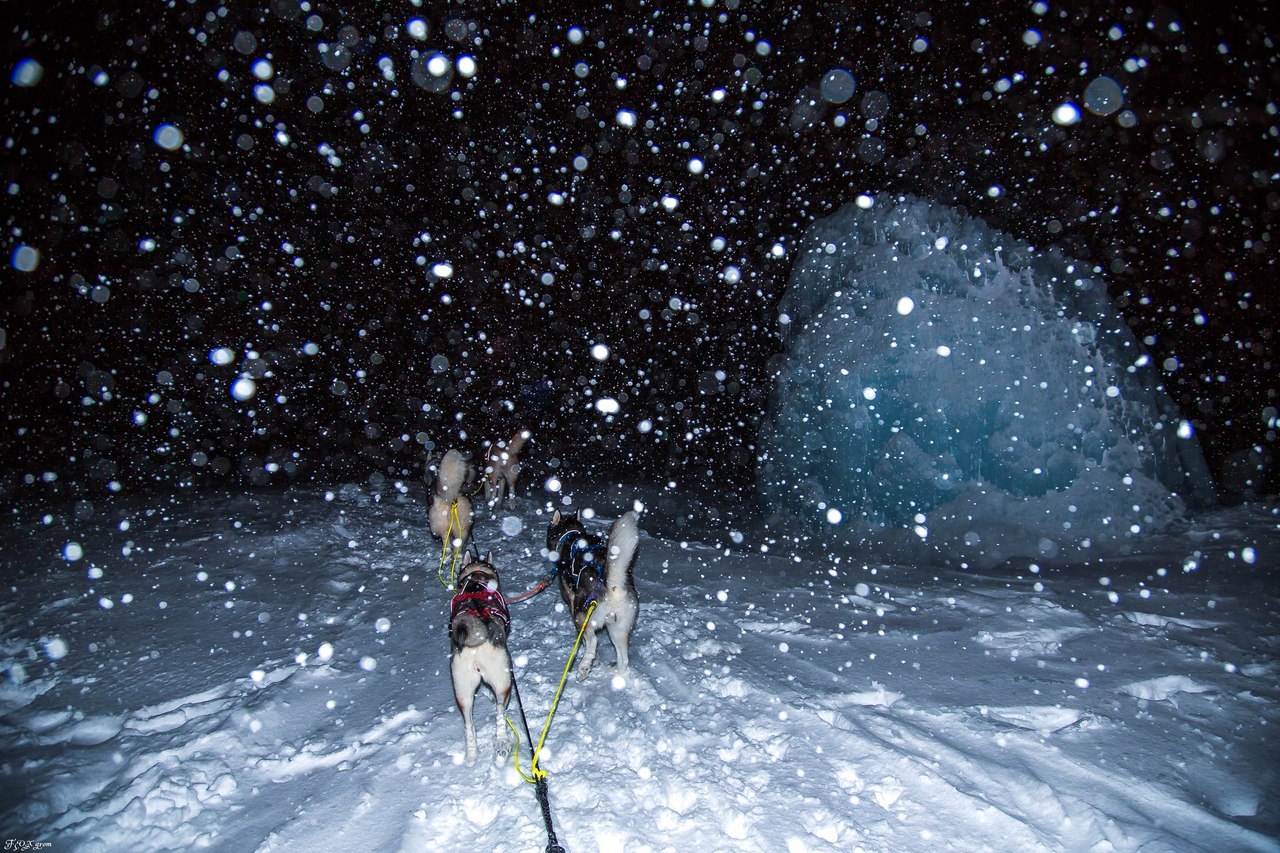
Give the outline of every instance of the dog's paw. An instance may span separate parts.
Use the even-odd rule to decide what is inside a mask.
[[[478,757],[477,750],[473,748],[468,748],[465,753],[465,761],[467,765],[472,766],[477,762]]]
[[[508,739],[504,738],[496,742],[496,752],[499,757],[504,760],[510,758],[516,745]]]
[[[577,669],[576,674],[578,681],[585,681],[588,677],[592,668],[592,664],[588,664],[584,665],[580,665]]]

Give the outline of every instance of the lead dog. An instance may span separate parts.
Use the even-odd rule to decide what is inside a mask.
[[[507,442],[500,441],[488,445],[485,452],[484,491],[486,504],[493,509],[503,501],[504,493],[508,504],[514,496],[521,465],[519,459],[519,455],[530,436],[529,430],[520,430]]]
[[[467,763],[474,764],[477,757],[477,740],[473,720],[474,698],[481,684],[487,684],[493,692],[497,706],[496,742],[499,755],[508,756],[512,748],[504,727],[506,710],[512,690],[512,664],[507,642],[510,621],[507,605],[500,591],[497,572],[491,562],[491,554],[480,560],[467,554],[458,581],[458,592],[452,597],[450,621],[451,653],[450,669],[456,702],[463,716]]]
[[[583,631],[585,646],[577,672],[579,679],[585,679],[595,662],[597,654],[597,632],[606,628],[617,655],[617,670],[624,673],[628,666],[629,639],[637,619],[639,604],[633,580],[633,565],[638,543],[638,515],[632,511],[627,512],[612,525],[606,545],[587,532],[576,511],[572,516],[564,516],[557,510],[553,515],[547,534],[547,551],[554,562],[562,597],[569,609],[576,629]],[[588,629],[582,629],[592,602],[596,604]]]
[[[434,480],[432,500],[429,510],[429,527],[435,537],[442,540],[442,564],[451,552],[455,560],[461,554],[470,534],[472,523],[472,505],[470,499],[460,491],[468,478],[470,466],[465,456],[457,449],[450,449],[441,460]]]

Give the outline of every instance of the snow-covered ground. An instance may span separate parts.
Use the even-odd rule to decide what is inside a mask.
[[[789,547],[750,530],[686,542],[643,535],[636,574],[643,607],[625,680],[601,666],[583,684],[571,678],[543,752],[559,838],[569,850],[1280,850],[1280,685],[1280,516],[1255,507],[1206,517],[1179,534],[1145,541],[1144,552],[1071,566],[1009,565],[979,573]],[[421,488],[375,494],[357,487],[124,502],[48,517],[13,511],[4,529],[0,707],[0,839],[49,842],[54,850],[538,850],[547,842],[533,791],[494,751],[491,701],[477,700],[482,759],[468,767],[448,677],[447,594],[437,580],[438,546],[427,534]],[[512,651],[535,737],[572,643],[571,624],[552,591],[513,607]],[[476,521],[480,550],[491,549],[509,594],[543,576],[544,502],[525,497],[512,511]],[[599,527],[623,508],[600,501]]]

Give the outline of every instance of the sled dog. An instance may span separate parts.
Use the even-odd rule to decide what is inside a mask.
[[[597,632],[606,628],[616,653],[618,672],[625,672],[628,666],[629,639],[638,616],[639,604],[633,580],[633,567],[638,541],[638,515],[633,511],[626,512],[612,526],[606,544],[587,532],[577,512],[565,517],[557,510],[553,515],[547,534],[546,546],[555,568],[562,597],[569,609],[576,629],[581,630],[590,605],[595,602],[596,606],[584,635],[584,645],[577,671],[579,679],[585,679],[595,662],[597,654]]]
[[[495,508],[503,502],[504,494],[509,505],[514,496],[521,465],[519,455],[530,436],[529,430],[519,430],[508,442],[499,441],[488,445],[485,452],[484,491],[486,504],[491,508]]]
[[[477,759],[477,740],[473,720],[474,699],[481,683],[487,684],[493,692],[497,708],[496,740],[499,755],[509,755],[512,748],[505,729],[505,714],[513,686],[512,666],[507,640],[510,620],[507,604],[500,591],[498,575],[491,562],[491,554],[482,559],[473,559],[469,553],[465,558],[458,581],[458,592],[452,597],[450,621],[451,653],[450,668],[455,697],[464,721],[466,761],[472,765]]]
[[[435,537],[442,540],[444,558],[461,555],[470,533],[472,525],[472,505],[470,499],[462,493],[463,484],[467,481],[470,467],[466,457],[459,451],[451,448],[441,459],[435,478],[431,504],[429,510],[429,527]]]

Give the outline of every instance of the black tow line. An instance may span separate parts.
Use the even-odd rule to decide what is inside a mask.
[[[535,774],[535,792],[540,806],[548,837],[548,843],[544,853],[565,853],[565,848],[559,844],[554,828],[549,799],[549,792],[545,774],[541,775]],[[516,679],[512,671],[512,683],[522,723],[531,752],[533,748],[533,742]]]

